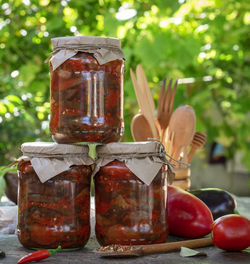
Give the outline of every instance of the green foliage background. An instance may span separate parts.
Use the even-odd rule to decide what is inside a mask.
[[[238,0],[165,0],[147,1],[137,0],[118,1],[112,0],[58,0],[0,0],[0,142],[0,165],[7,164],[20,154],[20,145],[27,141],[42,140],[51,141],[48,126],[48,117],[50,112],[49,95],[50,79],[48,65],[44,62],[52,50],[50,39],[54,37],[80,35],[105,36],[117,37],[121,39],[126,61],[125,86],[125,119],[126,131],[123,141],[132,141],[130,130],[130,122],[134,114],[138,112],[138,107],[129,74],[129,68],[135,68],[138,63],[142,64],[146,72],[155,101],[157,103],[161,82],[164,76],[178,78],[194,78],[195,82],[188,84],[180,84],[177,93],[174,108],[183,103],[193,105],[197,115],[197,129],[207,133],[209,142],[218,141],[226,147],[228,157],[233,158],[237,150],[244,153],[243,161],[250,170],[250,121],[249,103],[250,93],[249,85],[250,77],[250,52],[249,48],[250,38],[250,1]],[[118,20],[116,17],[120,7],[126,5],[138,12],[135,16],[126,20]]]

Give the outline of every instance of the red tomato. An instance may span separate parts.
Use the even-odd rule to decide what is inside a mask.
[[[204,236],[210,233],[212,229],[213,219],[212,215],[209,209],[203,201],[191,194],[178,187],[168,186],[168,201],[167,203],[168,217],[169,233],[173,235],[189,238],[196,238]]]
[[[230,251],[239,251],[244,249],[250,246],[250,220],[240,215],[229,214],[216,219],[213,225],[212,234],[212,239],[214,244],[219,248]]]

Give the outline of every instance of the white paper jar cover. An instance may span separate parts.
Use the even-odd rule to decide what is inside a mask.
[[[51,63],[54,70],[60,66],[64,62],[71,57],[75,56],[79,52],[84,52],[89,53],[93,55],[100,65],[116,60],[120,59],[124,59],[124,55],[121,49],[121,42],[119,39],[110,37],[88,36],[75,36],[73,37],[62,37],[52,38],[51,43],[52,41],[53,50],[51,58]]]
[[[73,165],[90,165],[94,163],[91,157],[88,155],[89,151],[89,147],[86,145],[59,144],[51,142],[29,142],[22,144],[21,149],[24,155],[18,159],[21,160],[30,160],[34,170],[42,183],[48,180],[62,172],[67,170]]]
[[[165,155],[164,148],[162,144],[156,141],[147,141],[143,142],[132,142],[112,143],[97,146],[97,152],[98,160],[97,158],[94,174],[97,173],[100,167],[104,166],[110,162],[116,160],[124,162],[127,168],[133,173],[142,181],[149,186],[163,165],[165,165],[170,179],[173,175],[171,167]]]

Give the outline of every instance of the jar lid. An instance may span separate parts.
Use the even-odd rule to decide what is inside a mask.
[[[23,156],[19,158],[19,161],[26,160],[31,162],[32,166],[38,177],[42,183],[67,170],[73,165],[92,165],[94,162],[91,157],[88,156],[89,148],[87,145],[81,145],[59,144],[51,142],[28,142],[21,145],[21,149],[23,153]]]
[[[52,142],[26,142],[21,145],[21,150],[24,154],[28,155],[29,154],[43,154],[47,155],[47,154],[51,156],[56,155],[77,154],[88,154],[89,150],[88,146],[86,145],[79,145],[63,144],[59,144]]]
[[[116,48],[121,48],[121,42],[119,39],[111,37],[90,36],[75,36],[73,37],[60,37],[52,38],[51,41],[53,48],[53,50],[60,48],[60,49],[66,46],[72,47],[76,46],[77,47],[80,45],[88,45],[92,47],[93,46],[104,46]]]
[[[51,39],[53,50],[51,57],[52,70],[54,70],[58,67],[64,62],[71,57],[75,55],[79,52],[84,52],[93,54],[94,58],[97,60],[100,65],[119,59],[123,59],[124,55],[121,49],[121,43],[119,39],[110,37],[105,37],[83,36],[76,36],[72,37],[59,37]]]
[[[150,154],[154,154],[161,153],[163,150],[163,145],[156,141],[146,141],[144,142],[127,142],[115,143],[111,143],[104,145],[99,145],[96,147],[98,155],[103,154],[117,155],[132,154],[130,155],[137,154],[143,156],[150,156]]]
[[[94,175],[98,172],[100,168],[115,160],[117,160],[125,163],[125,164],[130,171],[146,184],[150,185],[153,180],[162,168],[164,164],[169,172],[168,175],[173,179],[173,173],[169,162],[166,158],[166,155],[164,147],[161,142],[155,141],[148,141],[144,142],[137,142],[115,143],[111,143],[104,145],[98,145],[96,148],[98,158],[95,165]]]

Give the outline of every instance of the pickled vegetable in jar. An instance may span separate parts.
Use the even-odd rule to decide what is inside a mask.
[[[97,146],[97,153],[99,158],[96,163],[96,173],[94,177],[95,190],[96,225],[95,227],[96,237],[100,245],[104,246],[113,244],[130,245],[161,243],[166,241],[168,233],[166,209],[167,187],[167,178],[164,170],[166,161],[162,152],[161,145],[157,142],[139,142],[135,143],[111,143],[104,146]]]
[[[18,166],[18,177],[19,181],[18,186],[18,223],[17,232],[19,241],[24,247],[31,248],[56,248],[60,245],[64,249],[71,249],[82,248],[88,241],[90,234],[90,186],[93,162],[88,156],[88,146],[78,146],[60,145],[53,143],[36,143],[26,143],[22,145],[22,149],[24,156],[20,158]]]
[[[124,56],[121,50],[121,45],[120,40],[114,38],[102,37],[89,37],[78,36],[74,37],[64,37],[52,39],[53,51],[50,63],[51,85],[51,105],[50,130],[53,140],[59,143],[94,142],[104,143],[117,142],[122,138],[124,131],[123,106],[123,92]]]

